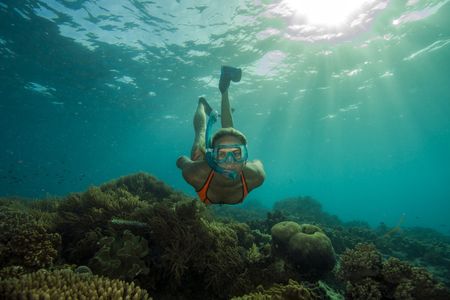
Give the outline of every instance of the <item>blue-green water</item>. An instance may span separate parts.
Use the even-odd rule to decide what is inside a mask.
[[[218,109],[220,99],[217,85],[222,63],[243,68],[243,80],[230,88],[235,126],[248,135],[250,158],[263,160],[267,176],[264,185],[251,193],[246,202],[261,201],[268,205],[286,197],[309,195],[319,200],[326,210],[346,220],[359,219],[376,226],[381,221],[393,226],[404,215],[404,226],[428,226],[449,234],[450,200],[450,5],[449,1],[370,1],[337,29],[309,23],[285,1],[254,0],[221,2],[217,1],[62,1],[1,1],[0,6],[0,195],[39,197],[80,191],[114,178],[139,171],[152,173],[169,184],[192,195],[194,191],[183,179],[175,164],[178,155],[189,154],[193,138],[192,118],[198,98],[202,94]]]

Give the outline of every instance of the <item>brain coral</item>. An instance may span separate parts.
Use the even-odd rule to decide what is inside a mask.
[[[274,252],[275,253],[285,257],[303,271],[308,271],[323,272],[330,271],[334,266],[336,261],[333,247],[330,240],[320,228],[316,226],[308,224],[300,225],[294,222],[288,221],[284,221],[274,225],[271,230],[273,242]]]

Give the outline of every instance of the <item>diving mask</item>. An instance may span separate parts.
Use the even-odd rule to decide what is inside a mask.
[[[248,158],[248,153],[246,145],[240,144],[227,144],[223,145],[219,145],[213,148],[212,155],[213,158],[216,163],[239,163],[246,162]]]

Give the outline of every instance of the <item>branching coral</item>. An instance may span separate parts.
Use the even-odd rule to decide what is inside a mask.
[[[360,281],[352,283],[353,282],[347,282],[346,291],[346,299],[351,300],[380,300],[384,298],[381,291],[381,287],[380,283],[370,278],[365,278]]]
[[[345,280],[356,281],[362,279],[366,277],[374,277],[378,275],[381,271],[382,263],[382,259],[381,255],[373,244],[364,243],[360,243],[353,249],[349,249],[344,252],[341,256],[340,262],[340,266],[337,274],[340,279]]]
[[[151,237],[156,247],[152,250],[158,253],[158,255],[153,255],[153,264],[157,266],[163,266],[163,275],[172,279],[173,283],[180,284],[187,270],[195,257],[207,251],[212,242],[209,234],[200,221],[196,202],[189,201],[178,205],[174,209],[162,204],[155,204],[148,213],[148,218],[147,222],[151,231]],[[183,211],[184,215],[176,212],[178,210]]]
[[[187,201],[178,202],[173,208],[162,204],[155,204],[147,213],[147,223],[150,230],[150,239],[152,244],[151,251],[149,255],[150,267],[157,278],[152,279],[158,284],[168,287],[174,292],[189,285],[192,290],[202,290],[208,297],[217,298],[222,298],[249,284],[245,280],[245,259],[246,251],[240,248],[237,235],[230,225],[216,222],[209,221],[203,213],[202,206],[198,201]],[[196,278],[195,282],[191,278]]]
[[[6,209],[0,213],[0,232],[2,233],[0,237],[0,266],[19,265],[29,268],[38,268],[50,266],[59,254],[57,250],[60,245],[61,241],[59,234],[55,233],[49,233],[45,227],[28,213]]]
[[[442,284],[438,283],[434,280],[429,272],[422,268],[414,267],[395,258],[390,258],[383,263],[382,275],[384,280],[394,287],[393,294],[395,299],[448,299],[450,296],[450,292]]]
[[[0,279],[0,298],[5,299],[144,299],[151,299],[147,292],[132,283],[131,284],[118,280],[113,280],[103,277],[76,274],[68,269],[50,272],[45,270],[40,270],[34,273],[26,274],[16,278]]]
[[[205,271],[205,277],[206,285],[210,287],[215,294],[220,294],[221,292],[225,291],[231,294],[236,290],[245,287],[238,287],[239,283],[248,284],[241,282],[235,281],[244,270],[244,257],[240,255],[238,241],[235,231],[221,223],[210,222],[212,223],[204,223],[213,237],[213,241],[211,250],[204,253],[204,259],[197,261],[197,266],[201,266]],[[233,285],[229,283],[233,281]],[[228,281],[228,284],[223,284]]]
[[[413,267],[411,265],[396,258],[390,258],[382,262],[381,254],[377,250],[373,244],[358,244],[355,248],[344,252],[341,257],[341,263],[338,272],[338,277],[346,282],[346,295],[348,299],[396,299],[400,300],[407,299],[450,299],[450,294],[449,290],[432,278],[431,274],[423,268]]]

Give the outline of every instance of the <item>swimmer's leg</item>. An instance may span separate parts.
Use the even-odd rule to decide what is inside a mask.
[[[227,90],[222,94],[221,107],[221,120],[222,128],[231,127],[233,127],[233,121],[231,111],[230,102],[229,104],[228,90]]]
[[[205,104],[206,100],[202,96],[199,100],[196,112],[195,113],[193,122],[195,134],[193,145],[191,151],[191,160],[195,161],[203,159],[205,155],[205,139],[206,123]],[[208,104],[209,110],[210,108]]]
[[[212,110],[211,106],[209,104],[204,97],[200,97],[198,102],[203,104],[205,113],[209,116],[211,114]]]

